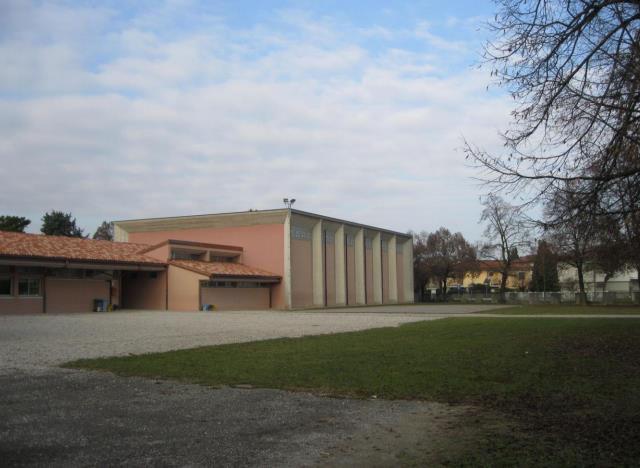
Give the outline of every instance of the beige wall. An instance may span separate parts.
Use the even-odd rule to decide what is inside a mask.
[[[396,265],[397,287],[397,297],[399,303],[405,302],[404,295],[404,266],[403,257],[399,251],[396,255]]]
[[[215,306],[216,310],[244,310],[269,309],[269,288],[217,288],[203,287],[201,290],[201,304],[211,304]]]
[[[167,230],[161,230],[146,232],[133,232],[128,234],[128,241],[153,245],[171,239],[239,246],[243,247],[242,262],[247,265],[256,267],[284,277],[284,224],[259,224],[247,226],[198,228]],[[286,304],[284,294],[284,287],[281,283],[274,286],[272,301],[274,308],[284,308]]]
[[[73,279],[52,278],[50,277],[45,279],[46,285],[46,313],[68,313],[91,312],[93,309],[93,299],[101,299],[109,302],[110,298],[111,280]]]
[[[194,311],[199,310],[200,306],[199,296],[200,294],[200,280],[209,280],[207,276],[203,275],[170,265],[168,266],[168,309],[179,311]]]
[[[355,263],[355,251],[353,245],[347,245],[347,291],[348,305],[356,305],[356,286]]]
[[[336,304],[336,285],[335,262],[335,246],[334,242],[328,242],[325,246],[326,264],[325,277],[325,281],[327,296],[327,305],[331,306]]]
[[[381,253],[382,265],[382,295],[383,303],[389,303],[389,276],[388,249],[383,249]]]
[[[307,307],[313,305],[313,280],[312,257],[312,244],[310,240],[296,239],[291,239],[291,283],[292,307]]]
[[[372,248],[365,248],[365,278],[366,300],[366,304],[372,304],[374,301],[374,293],[373,270],[373,253]]]
[[[135,278],[133,272],[125,272],[121,281],[122,293],[122,308],[130,309],[153,310],[165,310],[167,307],[166,301],[167,295],[166,284],[167,286],[167,274],[164,270],[156,273],[156,278],[153,278],[151,272],[141,272],[135,272]]]

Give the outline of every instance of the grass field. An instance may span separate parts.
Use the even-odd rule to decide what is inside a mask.
[[[493,314],[514,315],[535,315],[537,314],[552,315],[556,314],[561,315],[640,315],[640,306],[594,305],[586,305],[582,306],[576,305],[525,305],[493,310],[489,312]]]
[[[457,465],[585,465],[608,466],[637,464],[640,459],[640,343],[640,320],[602,319],[453,318],[360,332],[267,341],[126,357],[76,361],[68,367],[113,371],[119,375],[157,377],[209,385],[250,384],[254,386],[295,390],[303,389],[335,395],[397,399],[420,399],[479,406],[504,415],[521,429],[514,433],[486,434],[473,448],[462,453],[452,453],[442,462]]]

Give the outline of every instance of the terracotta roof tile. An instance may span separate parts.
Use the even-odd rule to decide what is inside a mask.
[[[248,266],[240,263],[224,262],[211,262],[192,260],[171,260],[169,264],[211,277],[214,276],[226,276],[274,278],[282,278],[278,275],[258,268]]]
[[[28,257],[41,259],[82,261],[112,263],[145,264],[161,265],[165,263],[154,258],[138,253],[148,245],[140,244],[57,236],[51,236],[0,231],[0,256],[8,257]]]

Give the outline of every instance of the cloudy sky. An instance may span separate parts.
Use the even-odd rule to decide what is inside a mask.
[[[1,0],[0,9],[0,213],[31,217],[37,232],[41,215],[52,209],[71,211],[90,233],[103,220],[278,208],[284,196],[297,198],[296,208],[399,230],[433,230],[442,225],[477,240],[481,234],[479,197],[485,189],[472,179],[474,171],[466,166],[461,148],[463,136],[487,149],[499,147],[498,131],[505,126],[512,103],[498,90],[488,89],[489,73],[477,67],[485,31],[480,28],[495,12],[490,1],[277,1],[255,0],[205,1],[65,2]]]

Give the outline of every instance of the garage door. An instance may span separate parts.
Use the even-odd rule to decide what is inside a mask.
[[[93,303],[94,299],[101,299],[109,302],[110,296],[110,281],[103,280],[81,279],[65,279],[47,278],[46,283],[46,309],[47,313],[60,313],[89,312],[93,310]]]
[[[270,309],[270,288],[266,287],[249,288],[243,287],[234,288],[201,286],[201,307],[205,304],[215,305],[216,310],[245,310],[266,309]]]

